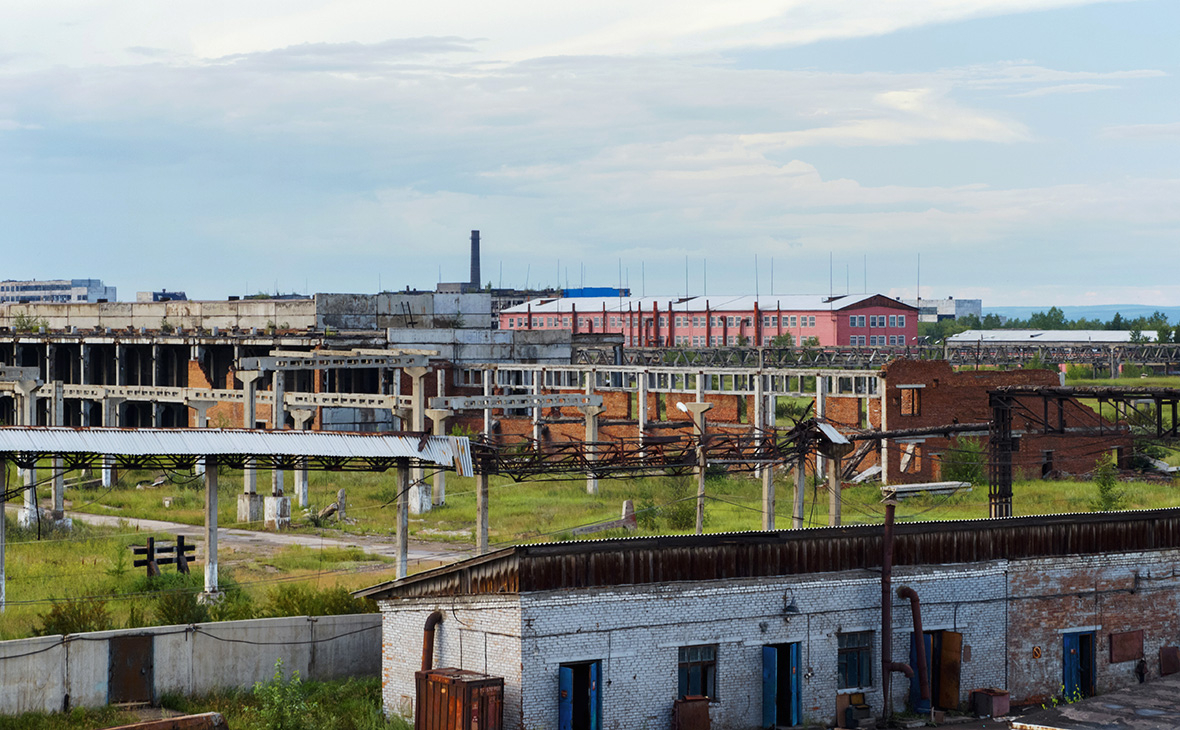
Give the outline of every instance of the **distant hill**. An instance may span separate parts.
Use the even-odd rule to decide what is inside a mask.
[[[1180,321],[1180,307],[1174,306],[1124,305],[1113,304],[1109,305],[1057,306],[1068,320],[1087,319],[1097,319],[1105,322],[1111,320],[1117,312],[1125,319],[1133,319],[1141,316],[1147,317],[1158,311],[1163,312],[1173,324]],[[1047,312],[1053,305],[1042,306],[1019,306],[983,307],[984,315],[992,313],[1011,319],[1026,319],[1032,314],[1039,312]]]

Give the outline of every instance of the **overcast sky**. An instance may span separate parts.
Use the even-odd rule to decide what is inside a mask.
[[[687,293],[773,293],[787,295],[870,290],[911,297],[920,278],[923,296],[981,297],[985,304],[1180,303],[1176,261],[1180,227],[1180,94],[1177,82],[1179,4],[1174,0],[626,0],[581,3],[324,0],[7,0],[0,29],[0,228],[5,254],[0,278],[102,278],[128,300],[140,289],[180,289],[199,299],[266,290],[371,292],[466,279],[469,231],[483,232],[483,278],[499,285],[616,285],[622,277],[637,294],[679,294]]]

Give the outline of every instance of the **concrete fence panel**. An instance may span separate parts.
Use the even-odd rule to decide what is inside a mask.
[[[276,660],[281,658],[285,677],[297,670],[303,679],[322,680],[349,677],[378,676],[380,670],[381,620],[378,613],[340,616],[279,618],[133,629],[36,638],[0,642],[0,714],[18,714],[33,711],[57,711],[76,706],[103,706],[111,698],[110,673],[111,642],[118,637],[151,636],[151,677],[152,696],[157,699],[164,693],[200,694],[224,688],[250,688],[256,683],[272,679]]]

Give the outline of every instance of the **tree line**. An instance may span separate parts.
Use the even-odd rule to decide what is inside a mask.
[[[1146,332],[1157,331],[1159,342],[1180,342],[1180,323],[1170,325],[1166,314],[1156,311],[1149,316],[1125,318],[1118,312],[1108,321],[1087,318],[1069,319],[1058,307],[1052,307],[1047,311],[1033,313],[1027,319],[1015,318],[1004,319],[993,313],[980,317],[973,315],[933,322],[919,322],[919,335],[928,338],[927,342],[940,342],[952,335],[969,330],[1013,329],[1018,330],[1107,330],[1130,331],[1132,342],[1149,342]]]

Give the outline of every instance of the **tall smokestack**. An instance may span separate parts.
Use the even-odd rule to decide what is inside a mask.
[[[477,291],[481,288],[480,261],[480,234],[478,230],[471,230],[470,259],[470,286],[472,290]]]

